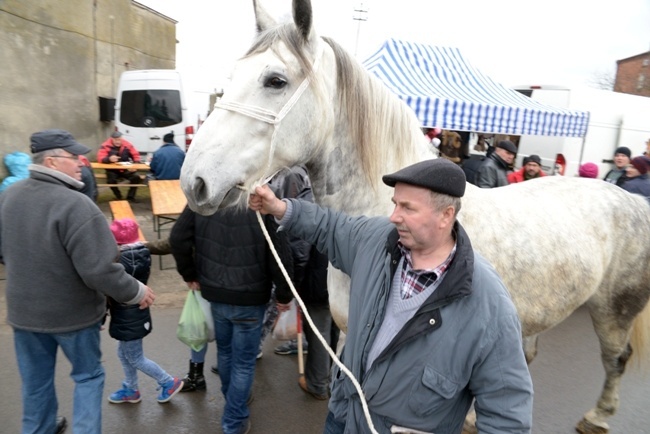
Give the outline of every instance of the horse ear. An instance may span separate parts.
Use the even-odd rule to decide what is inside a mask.
[[[257,0],[253,0],[254,12],[255,12],[257,32],[260,33],[268,29],[276,26],[277,24],[276,20],[261,6]]]
[[[312,17],[312,8],[310,0],[293,0],[293,16],[294,22],[299,32],[304,39],[305,40],[309,40],[311,35],[313,22]]]

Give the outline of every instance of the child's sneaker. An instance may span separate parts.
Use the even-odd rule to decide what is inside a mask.
[[[163,385],[160,386],[159,389],[162,389],[157,399],[159,403],[165,403],[172,399],[177,393],[181,391],[184,383],[180,378],[174,377],[173,379]]]
[[[141,396],[138,390],[132,389],[127,387],[123,384],[122,388],[109,396],[108,401],[115,404],[128,403],[139,403],[141,400]]]

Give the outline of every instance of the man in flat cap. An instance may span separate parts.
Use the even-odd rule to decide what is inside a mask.
[[[505,140],[498,142],[493,152],[487,157],[479,168],[476,175],[476,186],[483,188],[493,188],[508,185],[508,181],[507,177],[517,152],[516,146],[511,141]]]
[[[532,384],[522,348],[520,323],[514,306],[498,274],[482,256],[473,250],[469,237],[457,219],[466,182],[463,170],[445,158],[420,162],[383,177],[383,182],[394,189],[394,210],[390,218],[353,216],[295,199],[277,199],[268,186],[258,187],[249,200],[250,209],[273,215],[290,234],[311,243],[328,256],[332,265],[350,276],[351,280],[347,335],[341,359],[362,385],[375,429],[382,434],[400,427],[405,431],[444,434],[461,432],[465,416],[474,399],[479,433],[529,433],[532,421]],[[331,396],[324,433],[369,433],[359,397],[349,378],[335,366],[332,373]]]
[[[65,418],[57,418],[57,400],[54,381],[58,346],[72,366],[72,377],[75,383],[73,403],[73,431],[81,433],[101,433],[101,410],[104,379],[100,346],[100,326],[105,315],[107,295],[122,303],[138,304],[144,309],[154,301],[153,291],[125,272],[123,267],[115,261],[118,249],[104,215],[90,198],[78,191],[82,188],[80,155],[88,153],[90,149],[76,141],[68,131],[52,129],[35,133],[30,137],[34,163],[29,166],[30,177],[13,184],[0,195],[0,260],[5,264],[7,276],[6,294],[8,323],[13,327],[17,363],[22,381],[22,400],[23,406],[22,433],[60,433],[66,429]]]

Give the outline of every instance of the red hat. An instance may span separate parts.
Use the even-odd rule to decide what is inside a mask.
[[[139,241],[139,233],[138,231],[139,227],[137,223],[133,219],[129,218],[124,218],[122,219],[114,220],[110,226],[111,231],[113,234],[118,245],[131,244]]]

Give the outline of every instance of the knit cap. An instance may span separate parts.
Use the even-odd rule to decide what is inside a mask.
[[[623,154],[627,156],[629,158],[631,158],[631,151],[628,147],[622,146],[623,147],[618,147],[615,151],[614,155],[619,154]]]
[[[139,227],[137,223],[133,219],[129,218],[124,218],[122,219],[114,220],[110,226],[111,231],[113,234],[118,245],[131,244],[139,241]]]
[[[589,178],[596,178],[598,175],[598,171],[599,171],[598,167],[595,163],[589,162],[585,162],[587,163],[582,164],[579,169],[579,175],[580,177]]]

